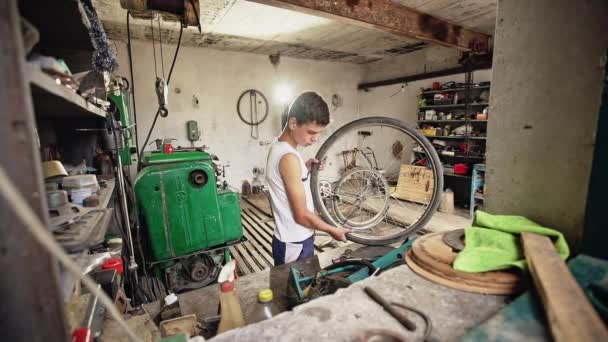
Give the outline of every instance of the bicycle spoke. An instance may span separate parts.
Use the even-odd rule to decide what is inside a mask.
[[[385,118],[367,118],[358,120],[336,131],[321,148],[316,157],[327,158],[325,171],[319,171],[313,174],[314,186],[318,185],[319,181],[325,182],[322,190],[327,202],[319,201],[319,190],[315,196],[315,204],[325,220],[331,222],[341,223],[354,229],[352,235],[364,236],[365,240],[386,241],[404,234],[420,227],[427,221],[437,206],[437,192],[441,190],[441,182],[435,185],[440,187],[431,190],[425,204],[402,200],[397,197],[409,198],[413,196],[403,192],[411,187],[403,187],[400,182],[402,165],[410,165],[420,154],[414,153],[412,149],[426,153],[433,158],[427,157],[426,166],[430,172],[441,172],[441,166],[435,152],[421,135],[397,120]]]

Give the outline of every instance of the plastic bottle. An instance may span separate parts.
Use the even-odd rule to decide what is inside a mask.
[[[273,294],[272,290],[268,289],[261,289],[258,294],[258,301],[250,319],[251,323],[259,322],[267,319],[276,315],[280,312],[273,301]]]
[[[244,326],[245,322],[237,293],[234,287],[234,282],[225,282],[221,284],[220,301],[220,313],[221,317],[218,329],[218,334],[219,334],[232,329]]]

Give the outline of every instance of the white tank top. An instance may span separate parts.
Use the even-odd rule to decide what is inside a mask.
[[[274,234],[281,242],[299,242],[308,238],[313,234],[313,230],[299,224],[295,222],[294,216],[286,192],[284,183],[279,170],[279,163],[282,157],[289,153],[295,154],[300,161],[301,169],[301,175],[300,179],[307,179],[303,181],[306,198],[306,206],[312,212],[314,212],[314,205],[310,188],[310,178],[304,161],[298,151],[288,143],[275,140],[272,144],[269,151],[266,168],[266,179],[269,189],[276,228]]]

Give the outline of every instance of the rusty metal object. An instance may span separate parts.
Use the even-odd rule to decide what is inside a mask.
[[[200,26],[199,19],[200,7],[199,0],[120,0],[121,7],[131,11],[133,16],[139,18],[148,18],[153,17],[155,12],[160,13],[167,20],[178,20],[187,26]]]
[[[454,230],[443,234],[442,239],[443,243],[451,247],[454,252],[459,252],[463,250],[465,246],[464,241],[464,236],[465,234],[464,229],[457,229],[459,230]]]
[[[248,0],[250,1],[342,21],[359,26],[376,29],[394,34],[455,48],[464,51],[470,51],[483,54],[489,52],[490,39],[489,35],[463,27],[415,10],[388,0],[361,1],[357,0],[338,0],[334,1],[318,0]]]
[[[385,310],[408,330],[411,331],[415,331],[416,327],[415,323],[410,320],[404,315],[393,308],[390,303],[380,296],[376,291],[371,288],[366,286],[364,289],[364,292],[379,305]]]

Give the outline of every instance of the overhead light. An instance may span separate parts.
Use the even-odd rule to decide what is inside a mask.
[[[284,105],[285,105],[289,104],[292,99],[292,94],[293,94],[292,90],[290,86],[286,84],[280,84],[276,87],[275,92],[275,98],[279,104]]]

